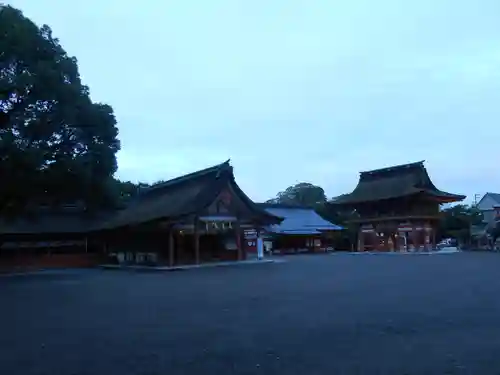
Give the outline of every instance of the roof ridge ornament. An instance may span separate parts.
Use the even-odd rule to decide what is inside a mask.
[[[230,161],[231,160],[230,158],[225,161],[225,162],[220,164],[217,171],[216,178],[219,178],[222,172],[227,169],[231,168]]]
[[[360,172],[361,175],[365,174],[366,175],[374,174],[376,173],[387,172],[395,170],[400,170],[413,167],[420,166],[424,167],[425,159],[420,161],[403,164],[385,167]]]

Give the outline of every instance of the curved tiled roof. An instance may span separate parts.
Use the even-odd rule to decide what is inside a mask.
[[[447,202],[457,201],[465,199],[465,196],[445,192],[438,189],[432,182],[424,166],[424,161],[420,161],[415,163],[405,164],[363,172],[361,172],[358,184],[351,194],[346,194],[335,199],[330,203],[338,205],[344,204],[346,205],[397,198],[423,193],[437,198]]]
[[[324,219],[312,208],[290,205],[268,204],[258,204],[262,207],[270,214],[283,218],[284,220],[279,224],[270,225],[265,228],[268,232],[279,234],[318,234],[324,231],[342,230],[343,228]]]

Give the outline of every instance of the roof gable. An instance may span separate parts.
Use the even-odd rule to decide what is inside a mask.
[[[192,173],[158,184],[146,189],[125,209],[108,222],[104,224],[104,228],[114,228],[122,226],[139,224],[160,219],[176,219],[190,215],[204,213],[228,187],[235,193],[246,210],[240,210],[243,216],[252,220],[275,223],[280,222],[281,219],[270,214],[258,207],[237,185],[234,178],[233,169],[228,160],[221,164]]]
[[[481,210],[489,210],[493,209],[494,205],[496,205],[500,204],[500,195],[499,193],[495,193],[487,192],[480,200],[477,204],[477,207]]]
[[[159,219],[177,217],[194,213],[202,207],[209,205],[217,196],[228,177],[232,176],[232,168],[229,164],[229,160],[221,164],[163,182],[145,189],[123,210],[117,213],[114,217],[104,224],[104,228],[111,228],[142,223]]]
[[[142,190],[140,193],[141,196],[145,196],[153,194],[166,189],[170,189],[181,186],[184,184],[193,182],[195,180],[205,177],[212,177],[219,178],[221,174],[225,171],[230,171],[232,174],[232,168],[230,164],[230,160],[229,159],[223,163],[210,167],[194,172],[183,175],[148,187]]]

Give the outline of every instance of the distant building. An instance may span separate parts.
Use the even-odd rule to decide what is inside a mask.
[[[500,207],[500,193],[495,193],[487,192],[479,201],[476,206],[482,213],[484,218],[483,220],[485,224],[491,225],[495,220],[497,208],[496,206]]]
[[[289,205],[263,203],[258,205],[271,215],[283,218],[281,223],[268,225],[263,227],[263,233],[267,250],[272,248],[273,252],[279,252],[283,253],[294,252],[318,252],[325,251],[329,248],[333,249],[332,244],[333,234],[343,229],[343,228],[322,218],[314,209],[308,207]]]
[[[87,216],[77,209],[41,209],[32,216],[13,219],[0,218],[0,267],[31,266],[35,267],[91,265],[101,261],[107,256],[114,254],[118,262],[153,264],[162,264],[170,266],[224,260],[245,260],[246,254],[242,241],[243,229],[281,223],[282,219],[269,213],[253,202],[236,183],[232,166],[227,162],[170,180],[145,189],[124,208],[101,215]]]
[[[492,238],[490,235],[490,231],[497,223],[500,219],[500,194],[488,192],[480,199],[476,206],[480,210],[483,215],[483,221],[482,225],[476,225],[471,228],[471,236],[473,239],[473,244],[480,248],[486,247],[487,248],[491,248],[492,244]]]

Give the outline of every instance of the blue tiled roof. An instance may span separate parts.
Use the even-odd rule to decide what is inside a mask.
[[[270,225],[265,228],[268,232],[279,234],[299,234],[303,235],[308,234],[318,234],[322,231],[342,230],[343,228],[324,219],[311,208],[295,207],[279,207],[275,205],[272,207],[264,207],[265,210],[272,215],[284,218],[281,224]]]

